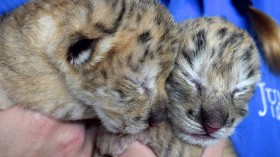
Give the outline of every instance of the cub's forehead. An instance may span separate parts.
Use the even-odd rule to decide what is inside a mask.
[[[179,66],[184,67],[182,68],[191,77],[195,79],[199,79],[203,82],[213,83],[218,80],[219,84],[236,84],[252,77],[256,77],[254,81],[258,80],[259,70],[259,56],[253,39],[244,31],[235,26],[224,19],[214,17],[216,18],[202,18],[191,20],[181,24],[182,35],[180,47],[180,54],[177,60]]]

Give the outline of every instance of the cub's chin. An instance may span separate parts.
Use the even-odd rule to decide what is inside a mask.
[[[212,145],[218,142],[221,138],[214,137],[213,135],[206,133],[190,133],[178,131],[175,131],[175,134],[181,139],[185,142],[187,143],[199,145],[203,147],[205,147],[211,145]]]
[[[207,131],[202,125],[192,120],[187,118],[188,119],[182,120],[182,118],[180,122],[172,122],[172,119],[171,122],[173,131],[177,137],[187,143],[199,145],[203,147],[205,147],[217,143],[219,140],[227,138],[233,133],[234,129],[234,127],[224,127],[219,129],[219,130],[211,132]]]
[[[113,113],[119,116],[113,117],[115,116],[110,116],[103,111],[102,109],[98,108],[96,108],[96,112],[97,114],[100,118],[104,127],[110,132],[112,133],[129,134],[136,134],[148,128],[149,126],[149,124],[144,121],[132,122],[134,121],[128,121],[127,119],[133,119],[129,117],[126,119],[127,118],[120,118],[121,116],[117,113]]]

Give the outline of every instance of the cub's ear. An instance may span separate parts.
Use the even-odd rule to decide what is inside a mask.
[[[80,38],[69,46],[68,51],[66,55],[67,58],[66,58],[68,62],[72,65],[78,66],[83,64],[90,60],[96,48],[97,42],[98,44],[99,39],[90,39],[82,37],[83,38]]]

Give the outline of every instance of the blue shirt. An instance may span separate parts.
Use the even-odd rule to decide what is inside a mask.
[[[255,94],[249,104],[249,114],[241,124],[237,128],[231,139],[239,157],[280,157],[280,75],[275,74],[270,71],[263,55],[260,50],[261,58],[261,63],[262,79],[257,85]],[[239,15],[229,0],[171,0],[167,7],[173,15],[176,21],[180,22],[187,19],[202,16],[224,16],[231,22],[241,28],[246,30],[254,37],[247,19]],[[280,23],[280,9],[277,8],[280,6],[280,1],[252,0],[254,7],[264,12],[273,18],[278,23]]]

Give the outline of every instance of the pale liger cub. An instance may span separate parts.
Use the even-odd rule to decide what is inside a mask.
[[[167,81],[166,86],[169,98],[168,113],[168,121],[146,130],[146,131],[136,135],[115,137],[109,134],[104,135],[104,130],[99,131],[99,135],[104,137],[98,136],[97,150],[101,155],[108,154],[115,156],[119,155],[125,148],[130,143],[137,140],[151,147],[158,157],[199,157],[204,147],[212,144],[221,139],[226,138],[232,134],[237,124],[246,116],[248,108],[248,102],[252,96],[256,83],[260,80],[259,57],[257,49],[253,40],[246,32],[238,28],[224,19],[217,17],[206,17],[187,21],[181,25],[181,39],[179,51],[174,67]],[[225,151],[225,156],[235,156],[230,144]]]
[[[154,124],[164,120],[166,112],[167,96],[165,88],[165,82],[172,68],[178,49],[178,30],[167,10],[155,0],[144,1],[139,0],[31,0],[24,5],[0,18],[0,109],[5,109],[15,105],[21,105],[26,108],[38,111],[62,120],[73,120],[99,117],[106,128],[109,132],[134,134],[147,128],[150,124]]]

